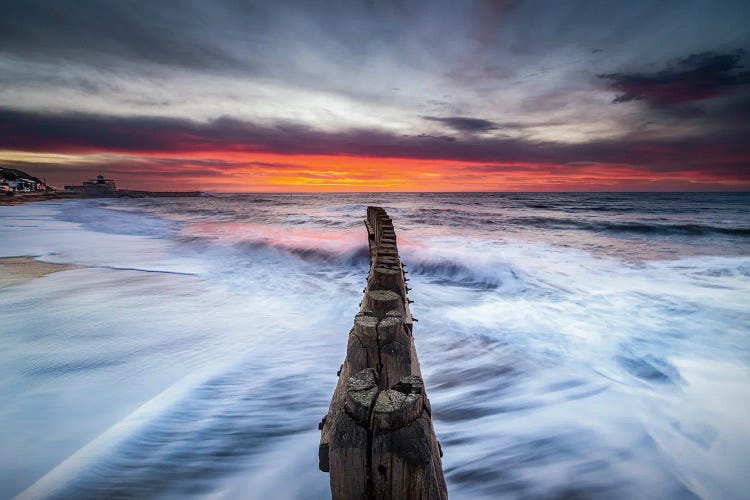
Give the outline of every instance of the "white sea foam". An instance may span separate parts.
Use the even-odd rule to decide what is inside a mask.
[[[0,498],[23,493],[30,497],[114,496],[257,496],[273,491],[276,498],[326,497],[328,477],[316,469],[317,423],[325,413],[367,271],[362,214],[367,203],[385,204],[394,213],[402,256],[410,272],[417,347],[428,388],[452,499],[534,496],[737,498],[747,490],[749,431],[743,420],[750,391],[750,259],[743,233],[676,234],[665,240],[650,233],[615,235],[586,229],[542,230],[509,223],[528,211],[543,210],[563,218],[566,209],[528,207],[563,203],[567,198],[408,197],[366,197],[229,197],[216,199],[83,201],[0,207],[0,256],[26,256],[84,266],[1,289],[2,333],[0,340],[0,400],[14,402],[0,407]],[[457,206],[462,212],[441,226],[426,218],[425,205],[441,211],[444,220]],[[704,213],[698,222],[678,217],[680,224],[718,225]],[[643,221],[642,213],[620,217]]]

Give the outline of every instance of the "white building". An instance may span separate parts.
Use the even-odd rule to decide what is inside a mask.
[[[37,182],[33,180],[24,178],[21,178],[13,180],[8,180],[7,183],[12,191],[23,192],[31,192],[37,190]]]

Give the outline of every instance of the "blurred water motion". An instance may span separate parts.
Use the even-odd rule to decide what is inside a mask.
[[[317,471],[317,422],[325,412],[367,271],[366,238],[362,221],[367,203],[385,206],[396,224],[402,256],[410,272],[417,347],[430,395],[451,498],[583,497],[588,498],[738,498],[748,490],[750,430],[745,422],[750,396],[750,197],[742,194],[475,194],[389,195],[232,195],[192,199],[94,200],[0,207],[0,256],[34,256],[41,260],[82,266],[0,289],[2,335],[0,341],[0,497],[108,497],[327,498],[328,476]]]

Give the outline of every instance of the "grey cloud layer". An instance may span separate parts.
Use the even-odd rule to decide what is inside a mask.
[[[294,150],[301,147],[268,131],[279,127],[260,124],[254,113],[264,97],[251,97],[259,87],[296,89],[299,95],[283,109],[298,114],[290,137],[327,141],[334,136],[336,145],[347,137],[365,152],[377,138],[396,151],[405,140],[410,151],[434,149],[438,157],[451,142],[451,157],[493,157],[499,144],[509,152],[503,157],[539,157],[540,144],[553,143],[561,161],[587,161],[592,158],[567,153],[586,141],[592,153],[616,138],[626,145],[645,140],[639,134],[645,127],[672,143],[701,137],[700,128],[727,142],[748,127],[737,118],[736,109],[748,109],[747,71],[740,67],[744,54],[737,50],[750,48],[750,9],[744,0],[717,3],[705,1],[623,2],[578,1],[549,3],[513,1],[431,2],[369,1],[308,2],[182,1],[71,1],[5,0],[0,18],[0,105],[44,116],[53,101],[69,118],[79,111],[77,120],[90,119],[93,142],[110,140],[98,135],[100,109],[118,100],[118,114],[157,114],[164,123],[180,123],[179,130],[195,129],[220,143],[232,143],[240,131],[267,135],[268,141]],[[346,115],[351,100],[364,104],[356,118],[366,115],[371,121],[359,127],[348,124],[335,131],[320,126],[326,115]],[[117,148],[131,142],[133,149],[146,149],[164,136],[150,137],[136,126],[129,137],[117,136]],[[181,95],[174,99],[153,98],[162,81],[179,81]],[[233,79],[232,100],[223,99],[213,86],[217,77]],[[211,116],[191,117],[191,105],[210,99]],[[678,119],[654,108],[679,107],[683,111]],[[123,104],[122,80],[136,81]],[[21,138],[21,121],[2,134]],[[103,102],[96,111],[88,107],[92,94]],[[60,141],[77,139],[49,129],[42,136],[61,135]],[[69,100],[54,97],[74,88]],[[688,117],[694,125],[690,130],[682,123]],[[199,119],[215,120],[200,126]],[[48,116],[49,128],[57,118]]]
[[[624,93],[614,98],[613,103],[622,103],[635,100],[646,99],[657,106],[666,106],[685,102],[698,101],[722,95],[745,90],[743,87],[750,84],[750,71],[743,71],[744,66],[741,62],[745,54],[745,50],[738,50],[732,53],[720,54],[709,52],[694,54],[677,61],[675,65],[654,73],[615,73],[599,75],[600,78],[611,81],[613,88]]]
[[[49,115],[0,109],[0,149],[17,149],[42,152],[109,152],[156,155],[170,153],[208,152],[220,156],[223,151],[292,154],[347,155],[502,163],[535,163],[566,166],[572,168],[597,164],[625,165],[648,172],[672,172],[704,170],[736,178],[748,179],[746,137],[741,134],[670,140],[650,140],[644,137],[632,137],[626,140],[603,140],[574,145],[558,143],[532,143],[522,140],[469,135],[449,142],[440,137],[424,136],[406,137],[369,129],[356,129],[343,132],[322,132],[297,123],[281,123],[274,126],[265,126],[229,118],[221,118],[206,124],[171,118],[149,117],[125,117],[77,114]]]
[[[441,123],[458,132],[484,132],[494,130],[498,128],[497,124],[491,121],[477,118],[463,117],[445,117],[423,116],[424,119],[427,120]]]

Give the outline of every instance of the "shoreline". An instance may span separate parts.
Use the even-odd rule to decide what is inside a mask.
[[[79,199],[81,196],[59,193],[24,193],[20,194],[16,194],[12,196],[0,195],[0,206],[8,206],[17,205],[34,202],[70,199]]]
[[[57,264],[40,261],[32,257],[0,257],[0,288],[30,281],[53,273],[81,268],[81,266],[66,264]]]
[[[0,195],[0,206],[10,206],[23,204],[33,202],[57,200],[103,198],[109,199],[124,198],[167,198],[190,197],[201,197],[204,193],[199,191],[181,192],[172,192],[168,191],[164,192],[140,191],[130,190],[118,190],[116,196],[95,196],[83,194],[62,192],[44,193],[18,193],[12,196],[4,196]]]

